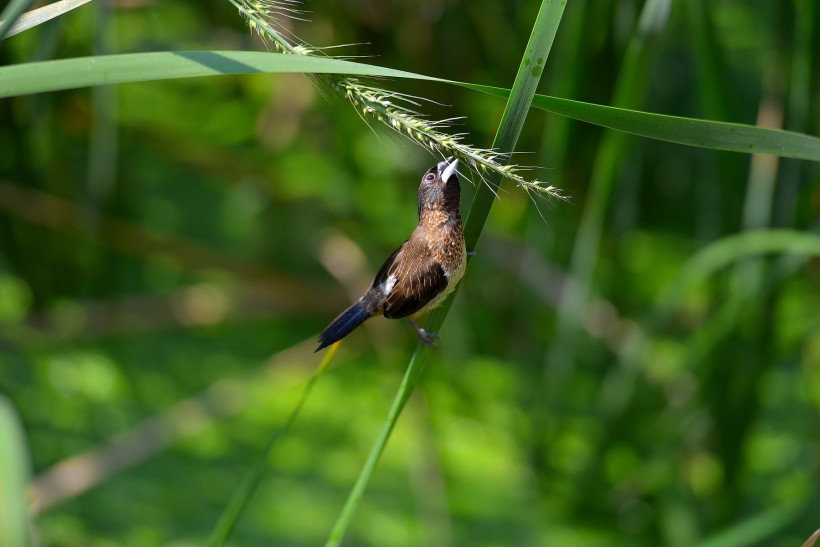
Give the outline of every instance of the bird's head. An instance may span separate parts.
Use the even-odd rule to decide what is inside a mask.
[[[426,210],[432,209],[458,212],[460,203],[460,187],[457,173],[458,161],[455,157],[451,156],[432,167],[423,175],[419,189],[418,200],[419,216]]]

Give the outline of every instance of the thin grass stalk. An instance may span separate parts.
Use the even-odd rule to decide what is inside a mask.
[[[117,179],[119,139],[116,117],[119,101],[119,88],[115,86],[100,86],[92,88],[92,123],[90,139],[87,181],[87,201],[92,208],[102,209],[106,201],[113,191]],[[112,25],[112,6],[107,2],[101,2],[95,6],[96,12],[94,31],[94,55],[108,55],[116,41],[116,25]]]
[[[228,540],[244,510],[263,477],[272,452],[279,440],[285,436],[290,431],[311,393],[316,382],[332,361],[341,342],[337,342],[330,347],[303,389],[299,399],[285,423],[282,427],[275,430],[255,465],[249,472],[223,511],[209,539],[209,545],[216,547],[224,546]]]
[[[794,7],[795,11],[793,40],[787,112],[785,123],[786,129],[793,131],[807,131],[810,114],[813,72],[815,64],[812,47],[817,10],[815,0],[797,0]],[[803,180],[809,180],[808,173],[809,166],[801,162],[785,159],[781,163],[781,169],[776,207],[773,220],[775,225],[786,226],[793,225],[798,215],[798,198]]]
[[[327,547],[340,545],[354,514],[360,503],[367,485],[386,446],[393,429],[420,376],[430,352],[426,347],[418,347],[414,353],[386,417],[385,422],[357,479],[333,527],[326,543]]]
[[[725,84],[726,67],[723,58],[722,50],[718,46],[712,21],[715,15],[710,12],[709,0],[693,0],[682,4],[685,9],[687,26],[690,28],[696,63],[697,78],[695,82],[698,91],[699,105],[704,115],[713,120],[728,121],[734,119],[732,115],[728,95],[729,90]]]
[[[714,120],[729,120],[734,119],[730,112],[729,97],[729,87],[725,78],[726,70],[723,61],[723,51],[719,48],[716,38],[708,0],[695,0],[685,3],[686,23],[690,30],[694,46],[696,79],[699,107],[705,116]],[[705,243],[720,237],[724,220],[721,211],[721,203],[724,192],[720,184],[696,184],[694,190],[701,198],[696,200],[696,229],[698,238]],[[697,154],[695,163],[693,167],[696,180],[719,180],[728,181],[736,178],[736,174],[745,170],[745,164],[740,164],[739,159],[731,155]]]
[[[514,83],[493,143],[493,149],[514,150],[546,62],[566,4],[564,0],[542,0],[541,5]],[[398,391],[394,399],[383,427],[365,463],[330,534],[326,546],[331,547],[340,545],[364,494],[366,487],[385,448],[391,433],[424,368],[432,350],[420,342],[417,346]],[[502,179],[499,173],[488,175],[485,185],[479,185],[465,223],[465,241],[468,249],[475,249]],[[429,318],[426,327],[433,332],[439,331],[453,301],[452,295],[441,307],[433,312]]]

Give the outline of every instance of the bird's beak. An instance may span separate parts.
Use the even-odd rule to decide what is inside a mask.
[[[449,179],[456,171],[458,166],[459,160],[454,157],[455,156],[451,156],[443,161],[437,164],[437,169],[441,179],[446,183]]]

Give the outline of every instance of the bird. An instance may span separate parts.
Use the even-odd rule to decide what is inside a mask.
[[[409,238],[388,257],[376,275],[372,284],[362,297],[331,322],[319,336],[317,352],[342,339],[371,317],[380,315],[390,319],[407,318],[423,343],[431,347],[439,336],[418,326],[414,320],[441,304],[454,289],[464,274],[467,255],[460,212],[460,188],[457,171],[459,160],[451,156],[427,170],[422,177],[418,193],[418,223]]]

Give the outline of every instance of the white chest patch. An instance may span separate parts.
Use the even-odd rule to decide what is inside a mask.
[[[396,283],[397,279],[395,275],[391,275],[381,284],[380,289],[385,296],[389,295]]]

